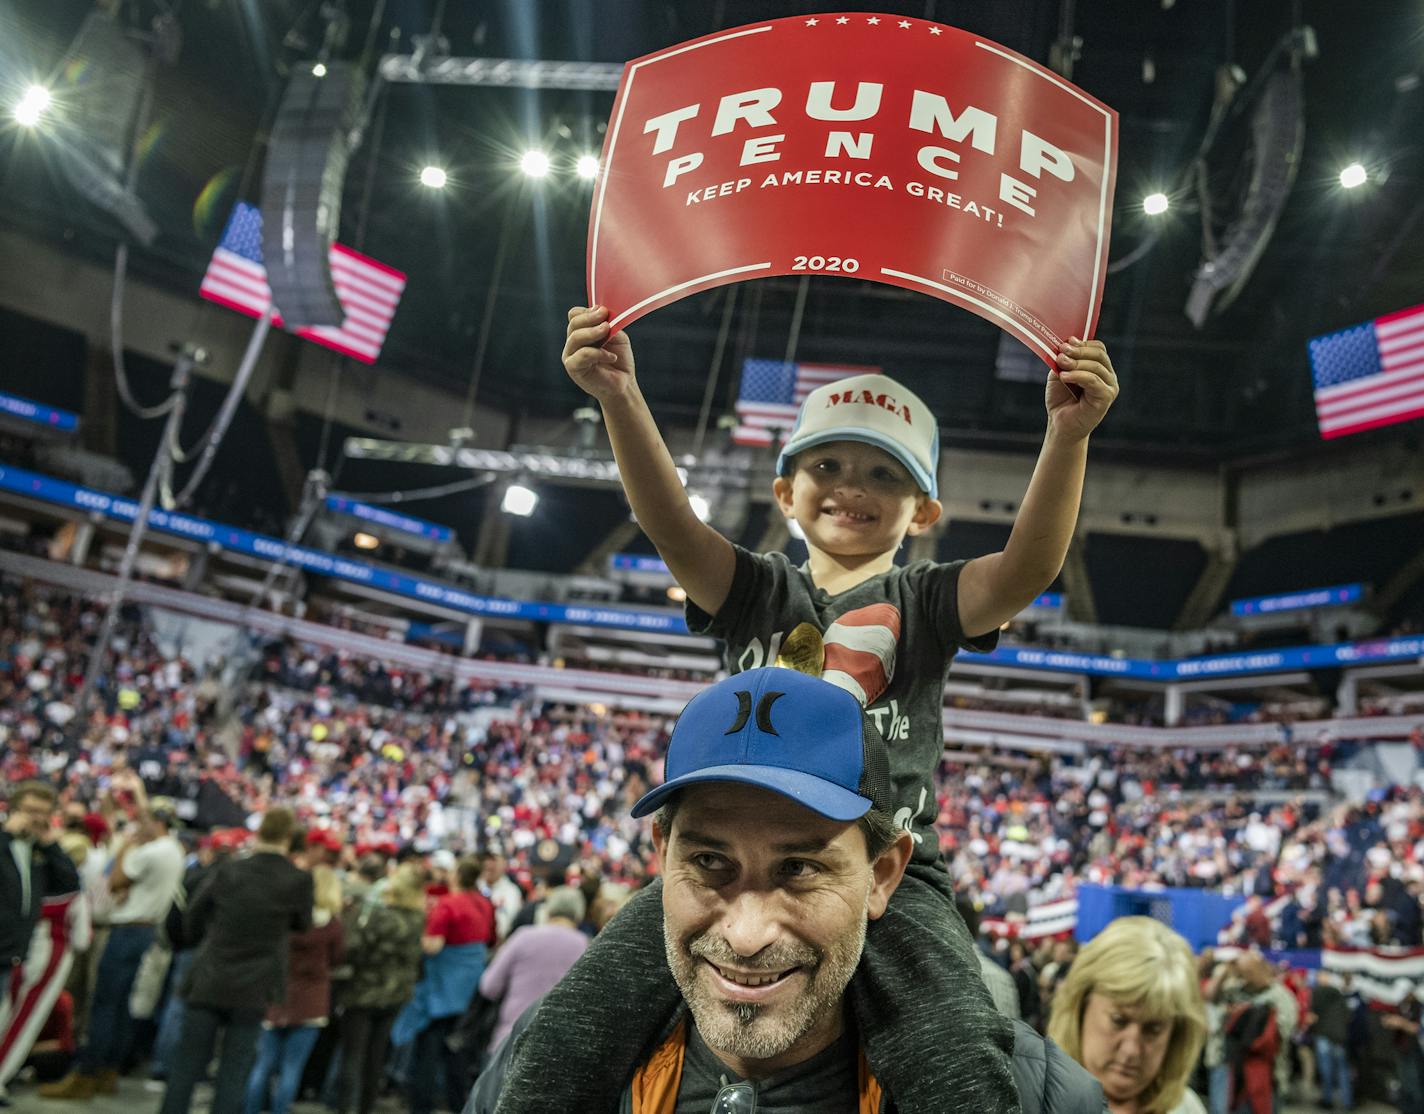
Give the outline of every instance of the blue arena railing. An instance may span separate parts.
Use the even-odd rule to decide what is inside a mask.
[[[154,509],[150,517],[151,529],[269,560],[285,560],[315,574],[375,588],[470,614],[676,634],[689,633],[683,617],[678,611],[529,601],[481,595],[447,584],[301,546],[287,546],[283,540],[188,515]],[[1108,677],[1126,677],[1162,683],[1404,661],[1424,657],[1424,636],[1400,636],[1360,641],[1210,655],[1183,659],[1148,660],[1027,647],[1002,647],[987,654],[960,652],[960,661]],[[134,500],[7,465],[0,465],[0,491],[104,516],[119,522],[131,522],[139,509]]]

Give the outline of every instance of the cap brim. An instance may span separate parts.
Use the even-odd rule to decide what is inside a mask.
[[[777,461],[777,473],[782,474],[790,457],[814,447],[834,442],[847,440],[870,444],[887,452],[906,467],[922,490],[932,498],[937,498],[937,484],[935,478],[929,474],[920,462],[897,441],[877,431],[858,427],[843,427],[789,440],[782,449]]]
[[[631,815],[636,818],[647,816],[658,809],[673,792],[691,785],[712,782],[733,782],[763,788],[777,793],[831,820],[847,822],[859,819],[872,808],[872,802],[867,798],[813,775],[799,771],[756,765],[733,764],[706,768],[673,779],[645,795],[632,807]]]

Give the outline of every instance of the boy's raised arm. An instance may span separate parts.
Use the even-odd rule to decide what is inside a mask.
[[[695,516],[670,455],[636,381],[632,346],[621,330],[610,338],[605,307],[571,308],[563,363],[572,380],[599,402],[624,488],[638,523],[652,541],[678,584],[697,607],[715,617],[731,589],[735,560],[731,543]]]
[[[1118,381],[1102,342],[1069,340],[1057,357],[1057,370],[1050,372],[1044,397],[1049,421],[1045,442],[1004,550],[969,561],[961,571],[957,590],[961,631],[970,638],[988,633],[1016,616],[1050,585],[1062,567],[1075,528],[1081,502],[1089,434],[1100,423],[1118,393]]]

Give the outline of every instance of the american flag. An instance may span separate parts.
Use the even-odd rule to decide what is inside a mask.
[[[298,327],[294,333],[359,361],[372,365],[378,357],[407,280],[403,273],[340,244],[333,244],[328,255],[333,283],[346,316],[341,326]],[[262,216],[258,207],[241,202],[237,203],[201,282],[201,296],[254,318],[266,312],[272,302],[261,251]],[[273,324],[283,324],[279,313],[274,313]]]
[[[1424,416],[1424,304],[1311,340],[1308,344],[1314,379],[1314,398],[1321,437],[1328,439]]]
[[[820,386],[856,375],[878,373],[880,368],[848,365],[822,365],[760,359],[747,359],[744,364],[739,393],[734,409],[739,422],[732,432],[735,444],[755,446],[770,446],[775,438],[784,441],[789,434],[804,398]]]

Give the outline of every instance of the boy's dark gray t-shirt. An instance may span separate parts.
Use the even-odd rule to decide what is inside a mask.
[[[937,813],[934,778],[944,747],[943,688],[952,657],[961,648],[987,653],[997,645],[998,630],[970,640],[960,628],[957,595],[958,576],[965,562],[941,563],[922,561],[891,569],[834,596],[814,586],[807,566],[795,567],[783,553],[756,554],[734,544],[735,570],[731,589],[716,618],[689,602],[685,605],[689,630],[712,635],[726,642],[726,665],[734,673],[776,663],[779,656],[805,659],[820,643],[825,655],[821,675],[861,696],[871,717],[888,742],[897,823],[913,833],[916,861],[936,862],[940,854],[933,826]]]

